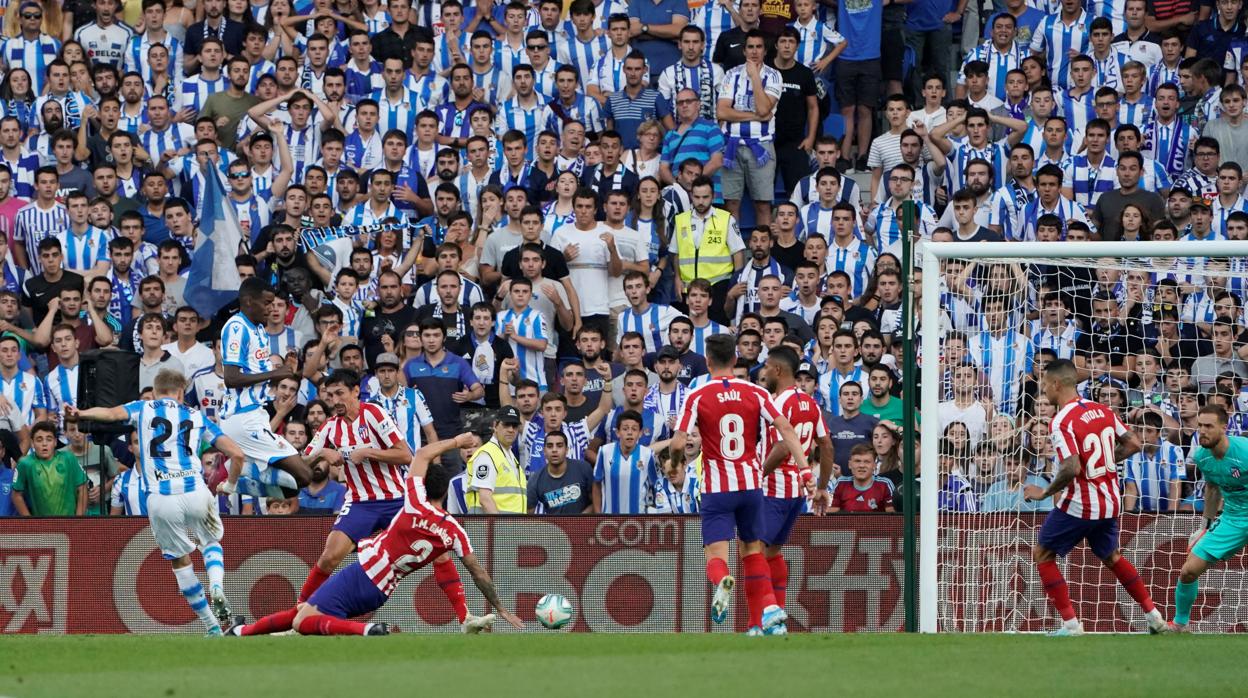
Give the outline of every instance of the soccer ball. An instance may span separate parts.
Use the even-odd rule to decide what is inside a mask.
[[[573,620],[574,614],[574,608],[568,599],[560,595],[554,594],[548,594],[541,597],[537,603],[535,609],[537,619],[545,628],[555,630],[563,628]]]

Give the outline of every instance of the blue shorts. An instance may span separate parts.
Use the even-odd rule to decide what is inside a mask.
[[[1102,560],[1107,558],[1119,548],[1119,522],[1117,518],[1101,519],[1084,519],[1072,516],[1059,509],[1053,509],[1048,514],[1042,526],[1037,541],[1040,546],[1054,552],[1060,557],[1064,557],[1080,542],[1085,540],[1095,555]]]
[[[353,542],[358,542],[387,527],[392,519],[403,507],[403,499],[389,499],[385,500],[377,500],[350,502],[344,504],[332,528],[343,533]]]
[[[370,613],[382,607],[386,602],[388,597],[368,578],[361,565],[356,561],[332,575],[306,602],[316,608],[320,613],[340,619],[346,619]]]
[[[798,517],[803,511],[806,501],[805,497],[786,498],[764,497],[763,505],[762,532],[761,540],[768,545],[782,545],[787,542],[793,527]]]
[[[763,496],[761,488],[734,492],[702,493],[700,505],[702,540],[704,545],[738,538],[746,543],[760,540],[763,527]]]

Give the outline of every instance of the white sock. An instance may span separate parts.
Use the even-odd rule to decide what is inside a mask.
[[[1064,621],[1062,625],[1068,629],[1074,630],[1078,628],[1080,624],[1077,618],[1072,619]]]
[[[223,588],[224,571],[223,556],[223,550],[219,542],[214,542],[202,548],[202,554],[207,575],[209,582],[209,588],[213,590]]]
[[[217,619],[213,615],[208,602],[205,597],[204,590],[192,566],[189,565],[181,568],[175,568],[174,572],[180,591],[189,605],[210,632],[215,630],[219,633],[220,629]]]

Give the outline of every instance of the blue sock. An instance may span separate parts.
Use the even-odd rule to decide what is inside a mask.
[[[219,634],[221,631],[217,620],[213,615],[201,584],[194,571],[193,566],[189,566],[173,569],[181,592],[190,607],[196,614],[209,632]]]
[[[266,496],[265,486],[255,479],[247,476],[240,476],[236,484],[237,493],[257,498]]]
[[[1176,609],[1174,620],[1175,624],[1186,625],[1190,620],[1191,609],[1198,595],[1198,581],[1187,583],[1180,581],[1175,588],[1175,603]]]
[[[202,553],[210,589],[219,589],[223,588],[224,571],[223,556],[223,550],[219,542],[214,542],[202,548]]]

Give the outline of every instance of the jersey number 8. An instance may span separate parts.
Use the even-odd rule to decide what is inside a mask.
[[[745,429],[744,421],[739,414],[728,414],[721,418],[719,425],[719,430],[721,434],[721,453],[725,459],[733,459],[740,458],[745,452],[745,441],[744,437]]]

